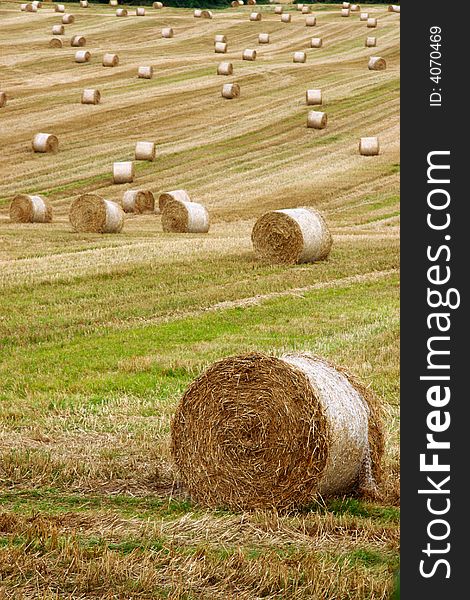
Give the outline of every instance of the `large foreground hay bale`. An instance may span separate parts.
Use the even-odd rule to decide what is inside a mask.
[[[5,105],[6,107],[7,100],[7,96],[5,92],[4,91],[0,91],[0,108],[3,108]]]
[[[80,50],[75,53],[75,62],[80,63],[85,63],[89,62],[91,58],[91,54],[89,51],[85,50]]]
[[[306,104],[309,105],[321,105],[322,103],[322,90],[320,89],[308,89],[306,92]]]
[[[165,192],[159,195],[159,211],[162,212],[166,203],[170,200],[174,200],[184,202],[192,202],[188,194],[185,190],[172,190],[174,191]]]
[[[288,264],[301,263],[310,263],[325,259],[331,250],[332,238],[325,220],[319,211],[313,208],[301,207],[303,208],[286,209],[267,212],[258,219],[253,228],[251,238],[256,256],[271,263],[284,263]]]
[[[305,24],[307,27],[311,27],[316,26],[317,20],[316,22],[316,17],[312,15],[309,15],[306,17]]]
[[[151,66],[139,66],[138,69],[138,78],[151,79],[153,78],[153,67]]]
[[[10,220],[14,222],[23,223],[46,223],[52,221],[52,207],[46,199],[37,195],[19,194],[15,196],[10,205]]]
[[[174,32],[173,28],[169,27],[167,28],[163,28],[161,32],[162,38],[173,38],[174,34]]]
[[[57,37],[54,37],[50,39],[49,43],[49,47],[54,48],[61,48],[63,47],[63,43],[61,39]]]
[[[317,129],[324,129],[327,125],[327,117],[326,113],[322,112],[314,111],[309,111],[307,118],[307,127]]]
[[[305,63],[307,58],[306,53],[302,51],[295,51],[293,55],[293,62],[296,63]]]
[[[113,183],[118,184],[130,183],[134,180],[135,170],[134,163],[131,161],[125,161],[121,162],[117,162],[113,163]]]
[[[113,67],[118,66],[119,62],[119,58],[117,54],[113,53],[104,53],[102,61],[102,65],[105,67]]]
[[[52,26],[52,35],[64,35],[65,31],[65,30],[64,26],[60,24],[57,24]]]
[[[70,43],[72,47],[82,47],[86,45],[86,39],[84,36],[80,35],[74,35],[71,39]]]
[[[378,57],[374,56],[375,57],[370,57],[368,65],[368,69],[371,70],[376,70],[380,71],[386,69],[386,62],[382,57]]]
[[[178,406],[171,425],[171,453],[183,483],[194,500],[206,506],[245,510],[272,508],[289,509],[307,505],[320,496],[353,494],[375,495],[380,477],[384,443],[380,404],[373,394],[348,373],[321,358],[306,354],[288,354],[278,358],[257,353],[226,358],[213,364],[188,387]]]
[[[379,141],[377,137],[364,137],[360,139],[359,147],[359,151],[361,155],[366,156],[374,156],[379,154],[380,148]]]
[[[311,39],[311,48],[321,48],[323,44],[322,39],[323,38],[315,37]]]
[[[135,148],[135,160],[155,161],[156,153],[156,143],[149,141],[137,141]]]
[[[74,15],[70,14],[64,14],[62,18],[62,23],[65,24],[70,24],[74,23],[75,19]]]
[[[261,21],[262,17],[261,13],[259,12],[252,12],[250,15],[249,20],[252,21]]]
[[[376,47],[377,43],[377,41],[376,37],[370,36],[368,36],[365,41],[365,46],[368,47]]]
[[[222,90],[221,94],[223,98],[227,99],[231,99],[238,98],[240,95],[240,88],[239,84],[235,83],[226,83],[228,84],[224,84]]]
[[[124,213],[121,207],[117,203],[104,199],[96,194],[84,194],[75,199],[70,207],[69,216],[69,220],[75,231],[79,232],[102,233],[118,233],[122,230],[124,223]]]
[[[256,50],[252,49],[245,49],[244,51],[243,49],[242,58],[243,60],[252,61],[256,60],[257,53]]]
[[[129,190],[125,192],[123,196],[122,205],[124,212],[129,213],[141,214],[148,213],[154,213],[155,209],[155,201],[153,193],[149,190],[139,189],[141,190]]]
[[[217,69],[217,74],[220,75],[232,75],[233,73],[233,64],[229,62],[220,62]]]
[[[87,88],[82,91],[81,102],[83,104],[89,104],[96,105],[100,103],[101,99],[101,95],[100,91],[96,89]]]
[[[214,47],[214,52],[217,53],[226,53],[227,51],[227,43],[221,42],[215,42]]]
[[[378,23],[378,22],[377,18],[368,18],[367,21],[367,28],[376,28]]]
[[[283,13],[285,14],[281,14],[281,19],[280,19],[282,23],[291,23],[291,14],[287,13]]]
[[[269,33],[260,33],[258,36],[258,43],[261,44],[269,44],[270,40],[270,38]]]
[[[162,227],[164,232],[183,233],[207,233],[209,229],[209,216],[205,207],[198,203],[179,200],[173,198],[165,201],[162,213]]]
[[[43,153],[50,152],[55,153],[58,149],[58,139],[55,135],[46,133],[38,133],[34,135],[32,142],[32,147],[34,152]]]

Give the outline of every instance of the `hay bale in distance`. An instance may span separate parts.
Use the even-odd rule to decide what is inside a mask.
[[[123,162],[117,162],[113,163],[113,183],[117,184],[132,183],[134,178],[135,172],[134,163],[131,161],[125,161]]]
[[[366,156],[375,156],[379,154],[380,148],[379,141],[377,137],[364,137],[360,139],[359,147],[359,151],[361,155]]]
[[[305,25],[308,27],[312,27],[317,25],[316,17],[312,15],[308,15],[305,20]]]
[[[169,27],[167,28],[163,28],[161,32],[162,38],[171,38],[174,36],[174,32],[173,28]]]
[[[260,12],[252,12],[250,15],[249,20],[252,21],[261,21],[262,16]]]
[[[189,386],[177,407],[171,426],[171,453],[183,484],[197,503],[210,507],[237,510],[272,509],[294,509],[310,504],[315,498],[348,494],[374,494],[380,481],[384,442],[381,405],[372,392],[344,370],[319,357],[307,354],[287,354],[279,358],[259,353],[224,358],[213,364]]]
[[[65,13],[65,5],[61,4],[56,4],[54,10],[58,13]]]
[[[291,15],[288,13],[284,13],[282,14],[281,15],[281,22],[284,23],[291,23]]]
[[[311,9],[309,5],[303,5],[301,10],[302,14],[309,14],[311,11]]]
[[[80,50],[75,53],[75,62],[80,63],[87,63],[89,62],[91,58],[91,54],[89,51],[85,50]]]
[[[54,37],[50,39],[49,43],[49,47],[54,48],[62,48],[63,46],[62,40],[61,39],[57,37]]]
[[[365,47],[376,47],[377,43],[377,41],[376,37],[370,36],[368,36],[365,41]]]
[[[86,39],[84,36],[80,35],[74,35],[71,39],[70,43],[72,47],[82,47],[86,45]]]
[[[54,153],[58,151],[58,139],[55,135],[46,133],[38,133],[33,136],[32,145],[33,151],[39,153],[45,153],[49,152]]]
[[[350,15],[350,9],[348,8],[343,8],[341,11],[341,16],[344,17],[349,17]]]
[[[231,99],[238,98],[240,95],[240,86],[236,83],[227,83],[229,84],[224,84],[222,90],[222,97],[227,99]]]
[[[22,223],[48,223],[52,221],[52,208],[49,202],[42,196],[34,195],[19,194],[15,196],[10,205],[9,213],[11,222]]]
[[[117,54],[113,53],[105,53],[103,56],[102,62],[102,66],[107,67],[114,67],[119,65],[119,58]]]
[[[350,8],[351,12],[359,12],[361,9],[360,5],[352,4],[351,4]]]
[[[0,108],[2,108],[6,106],[7,102],[7,96],[5,92],[4,91],[0,91]]]
[[[208,10],[202,10],[201,13],[201,18],[210,19],[214,18],[213,17],[213,15],[212,11]]]
[[[89,6],[88,0],[80,0],[80,7],[83,8],[88,8]]]
[[[360,14],[360,21],[363,22],[367,21],[369,18],[369,13],[364,12]]]
[[[256,50],[252,49],[245,49],[244,51],[243,49],[242,58],[243,60],[252,61],[256,60],[257,53]]]
[[[137,141],[135,148],[135,160],[146,161],[154,161],[156,154],[156,145],[154,142],[146,141]]]
[[[299,3],[297,3],[296,6],[296,10],[298,11],[302,11],[304,5]]]
[[[230,62],[220,62],[217,69],[217,74],[220,75],[232,75],[233,73],[233,64]]]
[[[261,44],[269,44],[270,40],[270,38],[269,33],[260,33],[258,37],[258,43]]]
[[[376,70],[380,71],[386,69],[386,61],[381,57],[374,56],[369,58],[368,69],[371,70]]]
[[[189,195],[185,190],[172,190],[174,191],[165,192],[161,194],[160,193],[158,207],[160,212],[162,212],[166,203],[170,200],[174,200],[182,202],[191,202]]]
[[[217,53],[226,53],[227,51],[227,43],[221,42],[216,42],[214,45],[214,52]]]
[[[90,88],[86,88],[82,90],[81,103],[84,104],[89,104],[96,105],[100,103],[101,99],[101,94],[99,90]]]
[[[278,14],[279,15],[283,14],[283,7],[281,6],[276,6],[274,10],[274,14]]]
[[[342,4],[342,8],[348,9],[351,6],[349,2],[343,2]]]
[[[64,14],[62,18],[62,23],[65,24],[70,24],[74,23],[75,19],[74,15],[70,14]]]
[[[151,66],[139,66],[138,69],[138,78],[151,79],[153,78],[153,67]]]
[[[214,38],[214,43],[227,43],[227,39],[226,35],[222,34],[216,34]]]
[[[154,9],[162,9],[163,7],[163,3],[161,2],[154,2],[152,6],[153,6]]]
[[[305,63],[306,61],[306,53],[302,51],[295,51],[293,55],[293,62],[296,63]]]
[[[317,129],[324,129],[327,125],[327,117],[326,113],[315,111],[309,111],[307,118],[307,127]]]
[[[69,213],[69,220],[74,230],[78,232],[99,233],[118,233],[122,230],[124,223],[124,213],[121,207],[115,202],[103,199],[101,196],[94,194],[84,194],[75,199],[71,205]]]
[[[196,18],[201,18],[202,9],[201,11],[201,9],[195,9],[193,13],[193,16]]]
[[[311,48],[321,48],[323,43],[322,40],[322,38],[316,37],[315,37],[311,39]]]
[[[145,16],[146,14],[145,8],[143,7],[139,7],[137,8],[136,9],[136,16]]]
[[[115,13],[117,17],[126,17],[128,16],[128,12],[127,10],[122,8],[118,8]]]
[[[65,31],[65,30],[64,26],[60,24],[57,24],[52,26],[52,35],[64,35]]]
[[[149,190],[139,189],[141,190],[129,190],[125,192],[123,196],[122,205],[124,212],[129,213],[141,214],[148,213],[154,213],[155,209],[155,201],[153,193]]]
[[[389,5],[388,8],[388,12],[400,13],[400,6],[398,5]]]
[[[378,23],[378,22],[377,18],[368,18],[367,21],[367,28],[376,28]]]
[[[306,92],[306,104],[309,105],[321,105],[322,103],[322,93],[321,89],[308,89]]]
[[[256,0],[247,0],[247,5],[255,5],[257,4]]]
[[[255,254],[258,258],[273,263],[284,263],[288,264],[301,263],[310,263],[326,259],[332,247],[332,238],[325,220],[321,214],[315,208],[299,208],[270,211],[262,215],[256,222],[253,228],[251,237]]]
[[[164,204],[162,212],[162,227],[164,232],[181,233],[207,233],[209,229],[209,216],[205,207],[198,203],[179,200],[173,198],[167,200]]]
[[[118,0],[109,0],[109,5],[113,7],[119,6],[118,5]]]

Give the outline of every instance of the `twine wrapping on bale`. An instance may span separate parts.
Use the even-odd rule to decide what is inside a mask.
[[[327,117],[326,113],[315,111],[309,111],[307,118],[307,127],[317,129],[324,129],[327,125]]]
[[[257,53],[256,50],[252,49],[245,49],[244,51],[243,49],[242,58],[243,60],[252,61],[256,60]]]
[[[213,17],[213,13],[209,10],[202,10],[201,13],[201,18],[212,19]]]
[[[268,33],[260,33],[258,37],[258,43],[261,44],[268,44],[270,41],[270,37]]]
[[[303,5],[302,10],[301,9],[302,14],[309,14],[311,11],[310,6],[307,5]]]
[[[379,154],[380,148],[379,141],[377,137],[364,137],[360,139],[359,147],[359,151],[361,155],[366,156],[375,156]]]
[[[155,161],[156,153],[156,146],[154,142],[146,141],[137,141],[135,148],[135,160]]]
[[[321,38],[316,37],[311,39],[311,48],[321,48],[322,46],[322,38]]]
[[[371,70],[377,70],[381,71],[386,69],[386,62],[382,57],[378,57],[374,56],[369,58],[368,69]]]
[[[233,67],[232,63],[228,62],[220,62],[217,69],[217,74],[220,75],[232,75],[233,73]]]
[[[111,53],[105,53],[103,57],[102,64],[105,67],[113,67],[118,66],[119,62],[119,58],[117,54]]]
[[[305,506],[320,496],[339,495],[351,493],[375,497],[380,479],[384,442],[380,403],[370,390],[361,384],[345,370],[334,366],[324,359],[308,354],[288,354],[278,358],[258,353],[229,357],[213,364],[188,387],[177,408],[171,426],[171,453],[183,484],[195,501],[212,508],[229,508],[233,510],[247,510],[273,508],[290,509]]]
[[[122,230],[124,223],[124,213],[121,207],[116,203],[112,201],[106,200],[95,194],[84,194],[75,199],[70,207],[69,216],[69,220],[74,230],[78,232],[101,233],[118,233]]]
[[[151,66],[139,66],[138,69],[138,78],[151,79],[153,78],[153,67]]]
[[[70,42],[72,47],[82,47],[86,45],[86,39],[84,36],[80,35],[75,35],[71,38],[71,42]]]
[[[91,58],[91,53],[88,51],[84,50],[80,50],[76,52],[75,57],[75,62],[80,63],[85,63],[89,62]]]
[[[174,32],[173,28],[169,27],[170,28],[163,28],[161,32],[162,38],[172,38],[174,34]]]
[[[5,92],[4,91],[0,91],[0,108],[2,108],[6,106],[7,100],[7,96]]]
[[[196,18],[200,18],[201,16],[202,10],[200,9],[195,9],[193,15]]]
[[[221,94],[223,98],[230,99],[238,98],[240,95],[240,88],[239,84],[235,83],[229,83],[223,85],[222,92]]]
[[[101,98],[101,94],[99,90],[87,88],[82,91],[81,102],[83,104],[90,104],[95,105],[100,103]]]
[[[368,47],[376,47],[377,43],[377,41],[376,37],[368,36],[365,41],[365,46]]]
[[[122,205],[124,212],[129,213],[141,214],[148,213],[154,213],[155,207],[155,202],[153,193],[149,190],[142,190],[130,190],[125,192],[123,196]]]
[[[185,190],[175,190],[171,191],[162,193],[159,197],[159,201],[158,206],[160,212],[162,212],[166,203],[170,200],[174,200],[182,202],[192,202],[188,194]]]
[[[153,6],[154,9],[162,9],[163,7],[163,3],[161,2],[154,2],[152,6]]]
[[[280,15],[284,14],[283,13],[283,7],[281,6],[276,6],[274,10],[274,13]]]
[[[367,21],[369,18],[369,13],[361,13],[360,16],[360,21]]]
[[[173,198],[167,200],[164,204],[162,212],[162,227],[164,232],[181,233],[207,233],[209,229],[209,216],[205,207],[198,203],[179,200]]]
[[[222,34],[216,34],[214,38],[214,43],[227,43],[227,39],[226,35]]]
[[[69,14],[64,14],[62,18],[62,23],[65,24],[70,24],[74,23],[75,19],[75,18],[73,15]]]
[[[61,4],[56,4],[55,7],[55,12],[61,13],[65,13],[65,6]]]
[[[37,195],[19,194],[15,196],[10,205],[10,220],[19,223],[47,223],[52,221],[52,207],[46,199]]]
[[[58,26],[57,24],[52,26],[52,35],[64,35],[65,31],[65,30],[64,26],[59,24]]]
[[[306,53],[302,51],[295,51],[293,55],[293,62],[296,63],[305,63],[306,61]]]
[[[128,12],[127,10],[122,8],[118,8],[116,11],[116,16],[119,17],[126,17],[128,16]]]
[[[250,15],[249,20],[252,21],[260,21],[262,17],[261,13],[259,12],[252,12]]]
[[[54,135],[46,133],[37,133],[33,138],[32,143],[32,147],[34,152],[44,153],[49,152],[57,153],[58,147],[58,138]]]
[[[61,39],[56,37],[54,37],[50,39],[49,43],[49,47],[55,48],[59,48],[63,47],[63,44]]]
[[[350,15],[350,9],[348,8],[343,8],[341,11],[341,16],[344,17],[349,17]]]
[[[217,53],[226,53],[227,51],[227,43],[221,42],[216,42],[214,45],[214,52]]]
[[[302,263],[310,263],[325,259],[331,250],[332,238],[325,220],[319,211],[313,208],[302,207],[300,208],[271,211],[264,214],[257,220],[253,228],[251,238],[256,256],[271,263],[283,263],[287,264]]]
[[[136,10],[136,16],[145,16],[146,14],[145,8],[143,7],[138,7]]]
[[[284,23],[290,23],[291,21],[291,15],[287,13],[283,14],[281,14],[281,22]]]
[[[378,23],[378,22],[377,18],[368,18],[367,21],[367,28],[376,28]]]
[[[306,17],[305,24],[308,27],[316,26],[317,20],[316,22],[316,17],[312,15],[309,15]]]
[[[122,162],[117,162],[113,163],[113,183],[118,184],[130,183],[133,181],[135,172],[134,163],[131,161],[126,161]]]
[[[321,89],[308,89],[306,92],[306,104],[309,105],[321,105],[322,103],[322,93]]]

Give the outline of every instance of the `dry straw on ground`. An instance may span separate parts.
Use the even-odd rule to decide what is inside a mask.
[[[368,18],[367,21],[367,28],[376,28],[378,23],[378,22],[377,18]]]
[[[251,238],[256,256],[271,263],[284,263],[288,264],[301,263],[310,263],[322,260],[328,257],[332,244],[332,238],[324,217],[314,208],[301,207],[299,208],[270,211],[262,215],[256,222],[253,228]]]
[[[316,17],[312,15],[309,15],[306,17],[305,24],[308,27],[316,26],[317,20],[316,22]]]
[[[71,38],[71,42],[70,42],[72,47],[82,47],[86,45],[86,39],[84,36],[80,35],[75,35]]]
[[[75,199],[71,205],[69,213],[69,219],[71,224],[75,231],[79,232],[102,233],[118,233],[122,230],[124,223],[124,213],[121,207],[116,203],[105,199],[95,194],[84,194]]]
[[[6,106],[7,102],[7,96],[5,92],[4,91],[0,91],[0,108],[2,108]]]
[[[135,170],[134,163],[131,161],[125,161],[121,162],[115,162],[113,165],[113,183],[118,184],[130,183],[134,180]]]
[[[61,39],[57,37],[54,37],[50,39],[49,43],[49,47],[56,48],[61,48],[63,47],[63,43]]]
[[[145,8],[143,7],[138,7],[136,10],[136,16],[145,16],[146,14]]]
[[[216,34],[214,38],[214,43],[227,43],[227,39],[226,35],[222,34]]]
[[[122,8],[118,8],[115,13],[117,17],[126,17],[128,16],[128,12],[127,10]]]
[[[370,36],[368,36],[365,41],[365,46],[368,47],[376,47],[377,43],[377,41],[376,37]]]
[[[155,213],[155,201],[153,193],[149,190],[139,189],[141,190],[128,190],[123,195],[122,205],[124,212],[129,213],[141,214],[148,213]]]
[[[360,139],[359,147],[359,151],[361,155],[368,156],[374,156],[379,154],[380,150],[379,141],[377,137],[364,137]]]
[[[181,233],[207,233],[209,229],[209,216],[205,207],[198,203],[170,198],[164,204],[162,212],[162,227],[164,232]]]
[[[174,36],[174,32],[173,28],[169,27],[170,28],[163,28],[161,32],[162,38],[171,38]]]
[[[283,13],[285,14],[281,14],[281,22],[284,23],[290,23],[291,21],[291,15],[288,13]]]
[[[380,71],[386,69],[386,62],[382,57],[378,57],[374,56],[369,58],[368,69],[371,70],[376,70]]]
[[[268,44],[270,41],[270,37],[268,33],[260,33],[258,37],[258,43],[261,44]]]
[[[34,152],[43,153],[50,152],[55,153],[58,149],[58,139],[55,135],[46,133],[38,133],[34,135],[32,142],[32,147]]]
[[[95,105],[100,103],[101,99],[101,94],[99,90],[90,88],[86,88],[82,91],[81,102],[83,104],[90,104]]]
[[[221,42],[216,42],[214,45],[214,52],[217,53],[226,53],[227,51],[227,43]]]
[[[293,55],[293,62],[296,63],[305,63],[306,61],[306,53],[302,51],[295,51]]]
[[[233,67],[232,63],[228,62],[220,62],[217,69],[217,74],[220,75],[232,75],[233,73]]]
[[[381,405],[374,395],[345,371],[318,357],[305,354],[284,355],[280,358],[256,353],[225,358],[213,364],[189,386],[178,406],[171,427],[171,452],[183,484],[193,498],[202,505],[242,510],[272,508],[286,509],[305,506],[320,496],[351,494],[375,495],[381,476],[381,463],[384,447]]]
[[[221,94],[223,98],[230,99],[238,98],[240,95],[240,88],[239,84],[235,83],[227,83],[229,84],[224,84],[222,90]]]
[[[185,190],[180,189],[162,193],[159,197],[159,211],[162,212],[166,203],[170,200],[174,200],[184,202],[191,202],[189,195]]]
[[[154,161],[156,154],[156,143],[149,141],[137,141],[135,148],[135,160]]]
[[[113,53],[104,53],[102,61],[102,65],[105,67],[113,67],[118,66],[119,62],[119,58],[117,54]]]
[[[151,79],[153,78],[153,67],[151,66],[139,66],[138,69],[138,78]]]
[[[321,48],[323,44],[322,39],[323,38],[321,38],[316,37],[311,39],[311,48]]]
[[[62,23],[65,24],[70,24],[74,23],[75,19],[75,17],[71,14],[64,14],[62,18]]]
[[[244,51],[243,49],[242,58],[243,60],[252,61],[256,60],[257,53],[256,50],[252,49],[245,49]]]
[[[15,196],[10,205],[10,220],[19,223],[47,223],[52,221],[52,207],[46,199],[37,195],[32,195],[20,194]]]
[[[252,12],[250,15],[249,20],[252,21],[261,21],[262,16],[260,12]]]
[[[322,93],[321,89],[310,89],[306,91],[306,104],[309,105],[321,105],[322,103]]]
[[[57,24],[52,26],[52,35],[64,35],[65,31],[65,30],[64,26],[60,24]]]
[[[91,54],[89,51],[85,50],[80,50],[76,52],[75,57],[75,62],[80,63],[85,63],[89,62],[91,58]]]
[[[309,111],[307,118],[307,127],[317,129],[324,129],[327,125],[327,117],[326,113],[322,112],[314,111]]]

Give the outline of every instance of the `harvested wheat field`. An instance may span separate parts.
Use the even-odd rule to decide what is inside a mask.
[[[222,600],[360,600],[389,598],[398,567],[399,537],[399,18],[386,4],[366,5],[370,18],[377,18],[376,48],[365,47],[366,27],[357,11],[342,19],[341,4],[313,4],[314,31],[294,4],[281,3],[292,22],[283,24],[273,5],[256,3],[262,21],[250,21],[251,5],[212,10],[212,19],[194,19],[194,9],[154,8],[149,2],[141,19],[129,5],[127,18],[116,18],[116,7],[90,2],[85,10],[76,2],[63,5],[74,21],[66,26],[62,47],[49,47],[52,26],[63,24],[52,3],[44,2],[37,12],[21,11],[19,2],[1,2],[0,82],[8,100],[1,110],[0,226],[0,598],[154,598]],[[188,387],[218,361],[255,352],[274,358],[295,353],[315,354],[355,375],[383,405],[384,454],[376,493],[316,496],[286,509],[209,507],[189,494],[171,456],[171,421]],[[148,190],[156,200],[167,190],[185,190],[191,201],[206,208],[211,228],[199,234],[163,231],[161,213],[118,211],[124,226],[90,233],[72,228],[69,213],[73,201],[89,194],[121,206],[128,190]],[[312,207],[325,219],[333,243],[327,256],[313,262],[272,260],[254,251],[251,236],[256,221],[267,212]],[[19,195],[42,197],[54,219],[23,222],[10,218],[10,203]],[[307,128],[306,90],[322,90],[321,111],[329,116],[325,129]],[[220,55],[214,52],[214,35],[226,35],[228,45],[223,60],[233,64],[233,74],[217,75]],[[42,131],[60,140],[56,151],[34,153],[31,140]],[[133,182],[113,184],[113,164],[133,162]],[[70,38],[83,35],[91,60],[77,64]],[[380,154],[365,157],[357,150],[360,138],[379,138]],[[155,160],[135,160],[136,143],[145,140],[155,144]],[[229,101],[221,96],[223,84],[239,85],[241,95]],[[100,103],[82,104],[82,90],[100,90]],[[371,55],[386,60],[386,70],[368,69]],[[104,54],[116,54],[120,61],[112,68],[102,67]],[[153,78],[137,78],[140,65],[152,66]],[[246,48],[256,48],[256,61],[241,60]],[[293,52],[306,52],[306,64],[293,63]],[[321,48],[311,48],[312,32],[324,41]],[[269,44],[258,44],[259,33],[269,34]],[[174,30],[171,39],[160,36],[166,27]]]

